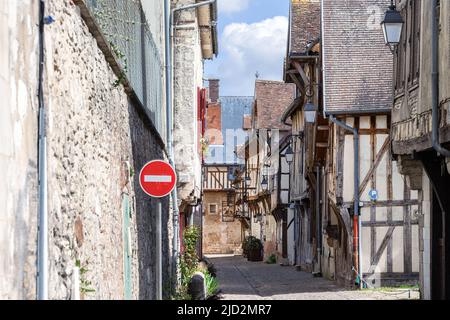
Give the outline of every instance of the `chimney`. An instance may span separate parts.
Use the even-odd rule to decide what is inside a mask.
[[[219,79],[209,79],[209,98],[212,103],[217,103],[219,99]]]

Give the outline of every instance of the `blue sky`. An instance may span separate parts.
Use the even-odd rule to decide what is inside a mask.
[[[288,26],[289,0],[219,0],[219,19],[218,23],[219,41],[219,56],[214,60],[205,62],[205,78],[217,78],[221,80],[221,96],[228,96],[245,95],[252,96],[254,92],[255,72],[259,73],[260,79],[273,80],[282,80],[283,61],[286,50],[287,32]]]

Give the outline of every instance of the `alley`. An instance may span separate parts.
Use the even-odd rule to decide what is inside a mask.
[[[394,290],[371,290],[355,291],[343,288],[336,285],[331,281],[321,278],[315,278],[309,273],[296,271],[295,267],[281,266],[277,264],[268,264],[261,262],[249,262],[241,256],[221,255],[210,256],[208,260],[216,266],[218,279],[223,298],[225,300],[388,300],[411,299],[419,299],[418,292],[414,291],[398,289]]]

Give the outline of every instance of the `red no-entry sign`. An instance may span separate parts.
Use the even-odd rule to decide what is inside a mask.
[[[174,188],[176,184],[176,174],[172,166],[166,162],[161,160],[156,160],[148,163],[141,170],[139,178],[141,187],[145,193],[152,197],[159,198],[166,196],[171,193]]]

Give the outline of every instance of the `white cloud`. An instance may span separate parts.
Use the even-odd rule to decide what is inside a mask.
[[[255,76],[256,71],[260,74],[260,79],[269,80],[282,80],[283,62],[286,52],[287,41],[288,21],[287,17],[279,16],[251,24],[243,23],[233,23],[226,26],[223,32],[220,42],[223,55],[217,67],[216,74],[221,80],[222,93],[225,95],[253,95]]]
[[[218,0],[218,8],[220,13],[224,13],[228,14],[230,13],[234,13],[246,10],[248,7],[250,0]]]

